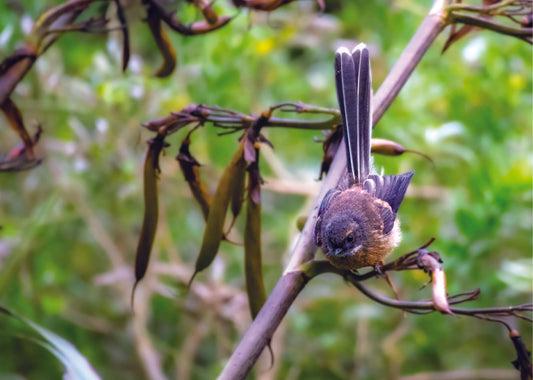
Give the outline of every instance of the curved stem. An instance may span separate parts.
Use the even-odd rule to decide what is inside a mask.
[[[307,120],[288,119],[272,117],[265,123],[264,127],[277,128],[275,127],[291,128],[295,129],[318,130],[332,129],[332,127],[340,122],[340,114],[338,118],[334,116],[328,119],[315,121]]]
[[[517,0],[507,0],[505,1],[501,1],[491,5],[485,6],[473,6],[468,4],[458,3],[449,6],[446,10],[461,10],[474,12],[485,13],[489,13],[494,10],[497,10],[509,5],[513,5]]]
[[[300,271],[296,272],[286,273],[281,277],[245,335],[218,378],[227,380],[244,379],[249,372],[263,350],[270,341],[272,336],[284,317],[299,293],[310,279]]]
[[[494,31],[498,33],[515,37],[526,41],[532,43],[533,28],[519,28],[505,25],[483,17],[460,13],[452,12],[449,17],[452,23],[462,23],[466,25],[470,25],[479,27],[485,29]]]

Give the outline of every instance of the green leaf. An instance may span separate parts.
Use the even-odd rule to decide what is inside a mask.
[[[65,377],[74,380],[96,380],[101,379],[84,356],[69,342],[56,334],[40,326],[36,323],[6,308],[0,306],[0,311],[8,316],[20,321],[38,333],[44,339],[36,339],[39,344],[50,351],[54,356],[62,362],[67,372]]]

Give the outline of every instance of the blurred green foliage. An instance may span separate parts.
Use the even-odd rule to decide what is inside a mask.
[[[327,1],[325,14],[318,14],[314,2],[297,2],[267,15],[243,12],[225,28],[204,36],[186,37],[168,33],[178,53],[178,69],[164,81],[153,77],[161,61],[134,1],[128,8],[134,57],[126,74],[120,72],[120,35],[66,34],[44,55],[12,95],[31,129],[40,122],[45,132],[37,152],[45,162],[29,172],[0,174],[0,302],[72,342],[103,378],[128,379],[159,378],[146,367],[151,363],[169,378],[211,379],[216,376],[250,321],[245,304],[242,247],[224,243],[214,266],[196,278],[206,295],[186,293],[181,284],[184,271],[189,275],[200,246],[204,223],[174,160],[183,132],[173,136],[161,165],[160,197],[161,218],[148,277],[139,286],[134,319],[129,308],[129,292],[133,281],[132,264],[142,217],[142,162],[149,133],[139,125],[196,102],[256,114],[280,101],[300,101],[325,107],[336,107],[333,73],[333,53],[340,44],[364,40],[371,48],[374,84],[376,90],[432,4],[427,1]],[[439,53],[447,36],[440,36],[375,130],[375,136],[392,139],[432,157],[435,167],[415,154],[394,158],[376,157],[376,164],[390,174],[416,169],[412,188],[400,211],[405,240],[394,256],[420,246],[434,235],[437,239],[432,248],[443,255],[450,294],[480,287],[482,294],[472,307],[499,306],[532,302],[532,70],[531,47],[517,39],[479,31],[455,43],[443,56]],[[330,275],[315,279],[303,292],[276,335],[274,345],[276,359],[273,369],[267,372],[268,359],[258,364],[257,376],[285,379],[371,379],[433,371],[498,368],[511,370],[515,354],[503,328],[485,321],[436,315],[412,316],[371,303],[338,278]],[[267,290],[272,288],[281,273],[296,232],[295,220],[308,212],[322,153],[321,146],[313,142],[316,132],[276,129],[265,131],[275,148],[260,162],[267,186],[263,194],[263,261]],[[27,379],[52,379],[62,375],[61,365],[37,345],[17,338],[25,330],[19,324],[0,318],[0,378],[16,373]],[[237,145],[237,135],[222,136],[210,125],[194,133],[191,151],[203,165],[201,170],[211,192]],[[53,2],[41,0],[0,2],[0,58],[6,57],[25,40],[23,29]],[[414,272],[393,276],[405,299],[429,298],[425,275]],[[2,118],[0,148],[4,153],[19,142]],[[191,20],[199,16],[193,7],[179,3],[180,17]],[[517,325],[526,343],[532,340],[531,325],[521,321]],[[281,179],[293,184],[291,193],[274,191]],[[237,11],[220,0],[214,8],[226,15]],[[242,220],[232,240],[242,241]],[[381,280],[370,284],[390,294]]]

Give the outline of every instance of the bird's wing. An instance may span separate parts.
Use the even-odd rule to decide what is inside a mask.
[[[400,175],[389,175],[387,176],[371,175],[367,178],[363,184],[363,189],[375,197],[384,201],[390,205],[390,211],[385,208],[382,211],[382,217],[384,224],[384,233],[387,233],[391,231],[393,227],[397,212],[403,200],[409,184],[414,173],[414,170]]]

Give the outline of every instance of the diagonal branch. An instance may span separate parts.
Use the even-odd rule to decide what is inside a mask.
[[[344,147],[342,143],[339,148],[319,194],[316,199],[311,213],[292,252],[290,261],[287,268],[254,321],[233,353],[225,367],[219,376],[221,380],[245,378],[270,339],[296,297],[303,288],[309,279],[299,267],[313,258],[316,248],[313,239],[313,233],[316,216],[321,200],[327,191],[338,184],[345,170],[346,163]],[[450,1],[436,0],[431,10],[422,23],[374,97],[373,123],[376,124],[388,108],[438,35],[447,25],[443,9]]]

